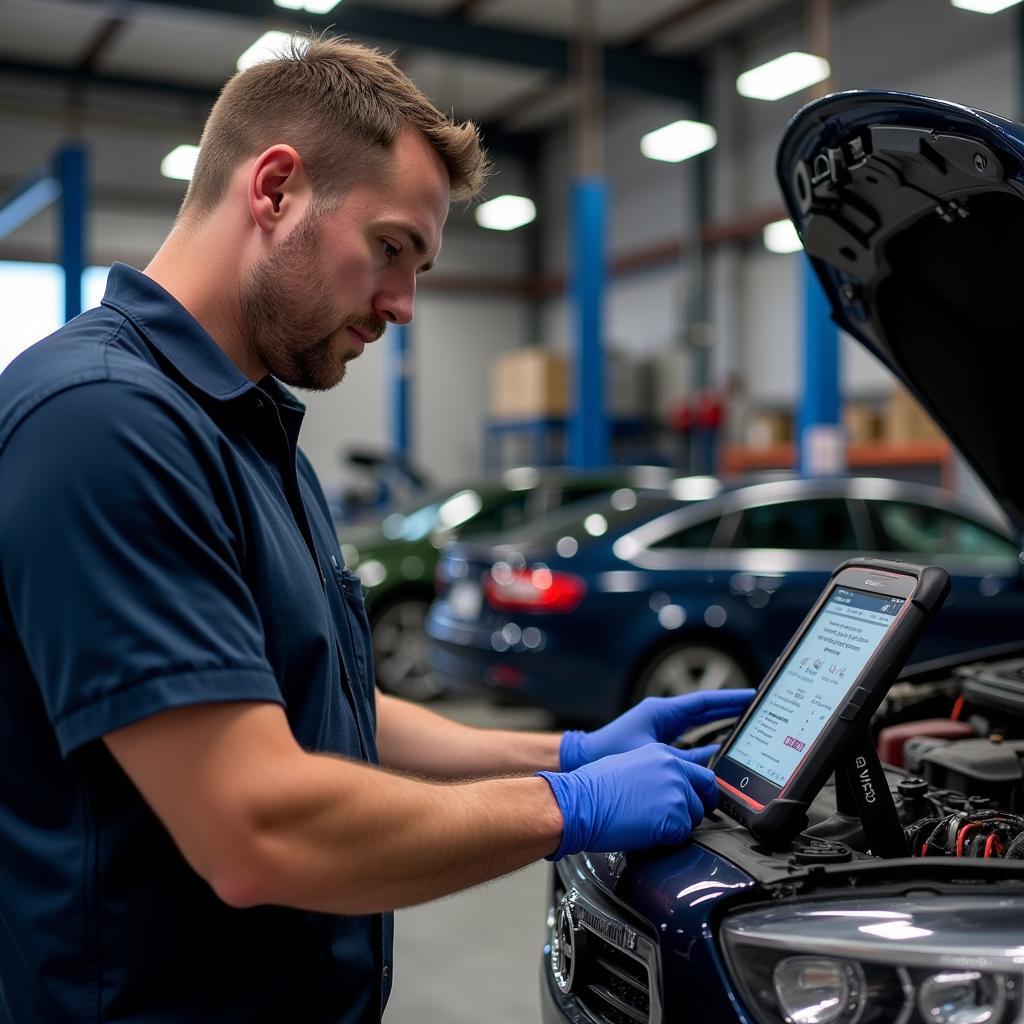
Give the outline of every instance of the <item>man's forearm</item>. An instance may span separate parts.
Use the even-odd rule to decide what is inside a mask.
[[[283,778],[278,793],[284,813],[271,810],[265,817],[266,826],[254,844],[261,852],[238,875],[215,888],[226,901],[240,907],[268,903],[342,914],[371,913],[428,901],[508,873],[557,850],[564,823],[550,787],[542,778],[499,779],[465,784],[428,783],[324,756],[307,754],[290,783]]]
[[[222,703],[186,707],[165,712],[108,734],[106,741],[112,753],[166,827],[187,860],[225,902],[238,907],[272,904],[347,915],[373,912],[429,900],[503,874],[557,851],[564,823],[552,790],[544,778],[520,778],[458,784],[428,783],[334,756],[303,751],[296,743],[279,705]]]
[[[466,779],[558,769],[559,733],[519,732],[473,728],[452,721],[425,708],[379,693],[377,699],[378,724],[377,741],[382,764],[387,768],[414,773],[437,779]]]

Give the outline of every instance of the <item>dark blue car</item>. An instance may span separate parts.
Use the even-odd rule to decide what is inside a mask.
[[[942,564],[953,576],[953,595],[914,656],[919,660],[1016,637],[1024,612],[1024,593],[1016,539],[1007,524],[934,488],[884,479],[779,480],[739,487],[699,500],[704,484],[691,478],[678,481],[691,497],[621,489],[543,523],[527,524],[496,543],[469,542],[448,547],[437,570],[440,595],[426,621],[434,666],[459,686],[491,686],[573,721],[599,724],[646,696],[756,684],[808,610],[836,565],[855,553],[874,552],[911,561]]]
[[[545,1024],[656,1024],[739,1021],[745,1024],[1013,1024],[1024,1010],[1024,622],[1001,651],[971,652],[985,638],[968,629],[955,655],[904,673],[873,722],[879,747],[903,766],[886,771],[914,856],[876,857],[857,817],[838,812],[836,790],[828,784],[817,797],[808,831],[781,849],[767,849],[742,827],[716,811],[683,847],[637,853],[578,855],[559,862],[553,870],[548,938],[542,957],[542,1005]],[[1021,287],[1024,231],[1024,126],[938,100],[887,93],[849,93],[823,99],[798,114],[783,139],[777,169],[788,207],[840,325],[872,350],[917,394],[996,497],[1018,535],[1024,527],[1021,385],[1024,375],[1024,304]],[[1004,578],[980,562],[974,576],[979,588]],[[951,629],[956,603],[936,619],[934,633]],[[765,657],[779,652],[788,636],[779,633]],[[607,637],[594,635],[591,642],[608,651]]]

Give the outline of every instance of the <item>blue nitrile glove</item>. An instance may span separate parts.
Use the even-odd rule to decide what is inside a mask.
[[[567,773],[539,772],[552,788],[564,820],[562,840],[557,851],[546,859],[555,860],[584,850],[598,852],[639,849],[684,841],[701,821],[705,812],[716,807],[718,795],[714,773],[685,758],[684,752],[662,743],[651,743],[634,750],[606,757]]]
[[[691,727],[741,715],[756,693],[753,689],[704,690],[691,694],[664,698],[648,697],[603,727],[591,732],[567,731],[562,737],[559,753],[560,771],[567,772],[609,755],[631,750],[652,742],[671,743]],[[688,759],[704,765],[716,749],[715,744],[680,752]]]

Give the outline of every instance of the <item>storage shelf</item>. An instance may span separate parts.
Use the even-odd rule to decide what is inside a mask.
[[[528,419],[489,419],[485,424],[485,471],[492,471],[511,465],[527,463],[540,466],[565,464],[567,460],[567,437],[570,420],[565,416],[546,416]],[[608,419],[609,441],[642,444],[647,440],[651,427],[649,421],[640,416],[617,416]],[[503,442],[517,440],[521,441],[517,458],[508,459],[504,457]]]
[[[917,467],[936,467],[943,485],[950,486],[952,482],[952,448],[947,440],[938,439],[898,442],[852,443],[847,446],[847,466],[851,469]],[[723,448],[721,464],[723,472],[729,474],[761,470],[794,468],[797,463],[797,448],[795,442],[764,446],[728,445]]]

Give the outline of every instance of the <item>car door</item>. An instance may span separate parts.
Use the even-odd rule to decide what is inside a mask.
[[[872,500],[867,502],[880,550],[897,558],[921,564],[939,564],[952,576],[951,593],[933,628],[923,638],[915,660],[1018,639],[1024,608],[1024,595],[1017,544],[987,525],[953,511],[908,501]]]
[[[746,594],[752,640],[774,658],[801,622],[838,564],[864,549],[866,537],[856,527],[850,503],[844,496],[785,499],[737,509],[729,546],[733,571],[730,581],[731,592]]]

